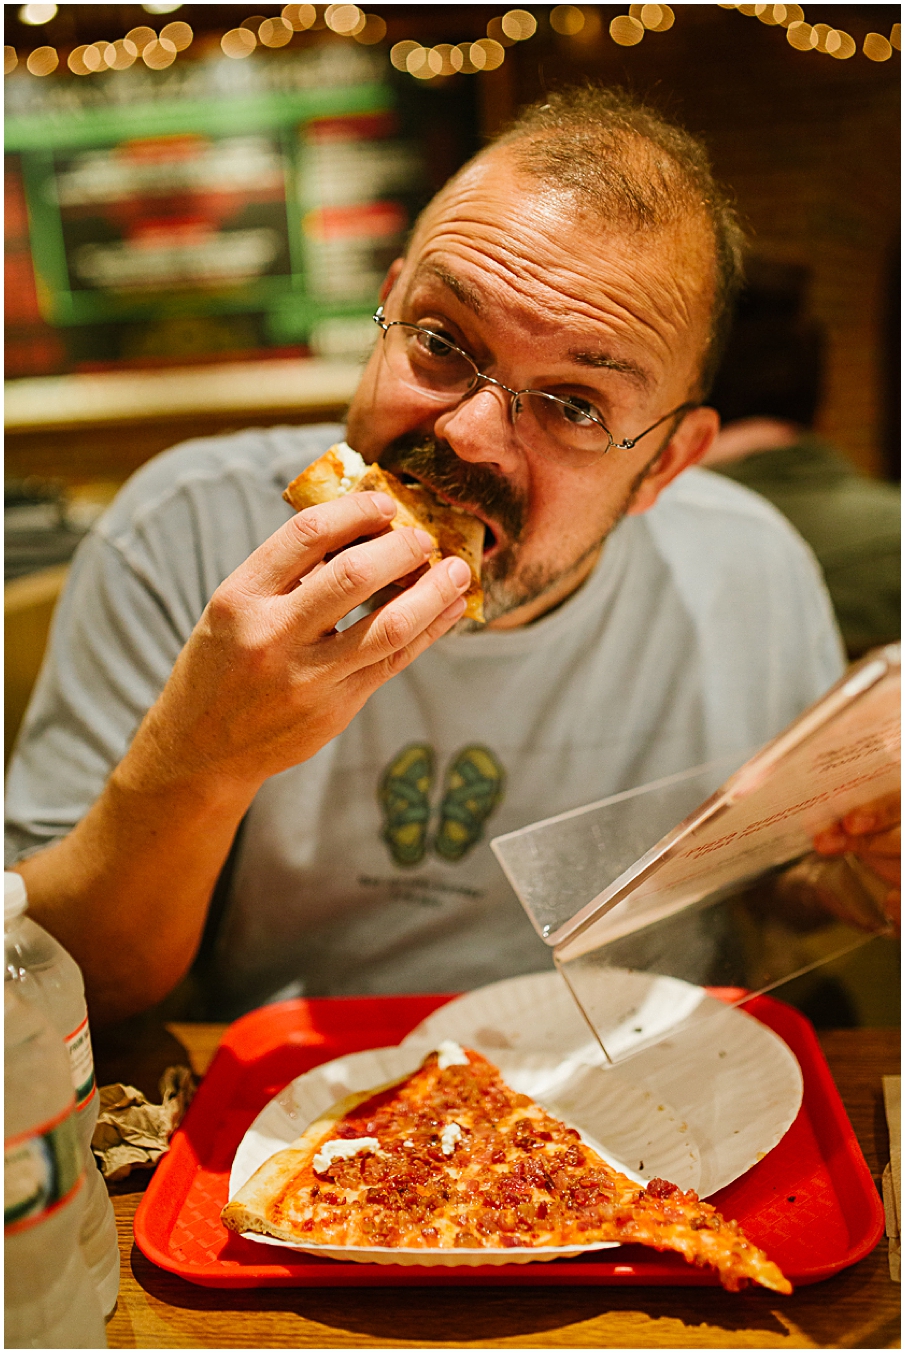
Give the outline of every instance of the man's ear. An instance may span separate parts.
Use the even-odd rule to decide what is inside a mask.
[[[382,284],[379,295],[380,303],[384,305],[402,270],[405,260],[401,257],[394,260],[390,267]]]
[[[705,456],[719,430],[719,416],[714,409],[704,406],[688,411],[674,434],[649,468],[627,511],[628,515],[641,515],[653,506],[663,489],[684,470],[697,463]]]

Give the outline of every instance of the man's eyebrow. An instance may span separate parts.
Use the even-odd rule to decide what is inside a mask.
[[[430,273],[441,281],[456,297],[459,301],[476,314],[480,314],[483,309],[483,302],[480,294],[466,283],[449,271],[441,264],[431,261],[420,264],[416,272],[415,277],[420,273]]]
[[[569,351],[568,356],[574,363],[596,369],[608,369],[627,376],[637,385],[646,391],[650,386],[651,382],[649,374],[638,364],[630,360],[614,358],[604,353],[574,349]]]

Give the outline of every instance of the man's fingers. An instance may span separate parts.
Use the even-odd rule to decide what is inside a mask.
[[[901,817],[901,801],[899,793],[891,793],[852,810],[841,819],[842,829],[850,835],[858,836],[876,833],[898,825]]]
[[[849,843],[849,838],[839,823],[834,823],[814,836],[812,843],[813,848],[819,855],[833,855],[843,853],[850,848]]]
[[[358,669],[372,667],[409,648],[446,612],[460,601],[470,582],[471,574],[467,564],[459,558],[448,558],[433,567],[400,595],[344,632],[340,637],[342,647]],[[442,623],[446,629],[461,615],[464,604],[451,619],[448,615]],[[433,639],[427,638],[425,648]]]
[[[391,584],[425,565],[429,554],[436,546],[435,540],[426,532],[419,529],[403,528],[351,547],[335,555],[311,577],[304,579],[292,598],[293,605],[298,609],[299,633],[304,638],[311,638],[330,632],[343,617]],[[455,597],[454,591],[446,600],[446,605]]]
[[[331,501],[304,510],[296,514],[255,550],[232,576],[252,595],[273,596],[292,590],[309,570],[328,555],[342,549],[361,537],[373,536],[385,530],[395,514],[396,506],[388,494],[375,493],[349,493]]]

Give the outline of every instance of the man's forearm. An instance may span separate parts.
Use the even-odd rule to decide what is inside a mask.
[[[382,494],[356,493],[298,514],[254,552],[216,591],[176,661],[172,673],[95,804],[68,837],[18,866],[27,883],[34,917],[59,939],[82,966],[92,1013],[100,1020],[120,1018],[161,1000],[184,976],[197,950],[212,892],[242,817],[263,781],[309,759],[347,726],[371,693],[452,627],[463,612],[471,574],[463,559],[444,559],[399,595],[341,633],[335,628],[344,617],[389,585],[425,565],[434,538],[415,530],[385,531],[396,505]]]
[[[197,950],[214,886],[251,796],[232,785],[184,785],[154,793],[135,788],[122,766],[115,771],[99,799],[69,836],[16,866],[27,883],[30,914],[62,943],[82,967],[91,1017],[97,1024],[125,1017],[158,1002],[174,988],[187,971]]]

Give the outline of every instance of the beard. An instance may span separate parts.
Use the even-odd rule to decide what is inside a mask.
[[[487,624],[544,596],[571,574],[579,574],[591,557],[598,553],[609,534],[626,513],[654,461],[644,467],[630,485],[621,503],[617,505],[601,533],[568,560],[520,564],[521,544],[528,516],[528,499],[487,464],[462,461],[448,444],[430,435],[406,435],[391,442],[377,458],[379,464],[398,476],[408,475],[464,509],[476,507],[504,530],[504,543],[482,565],[485,622],[462,620],[455,627],[458,632],[480,631]]]

